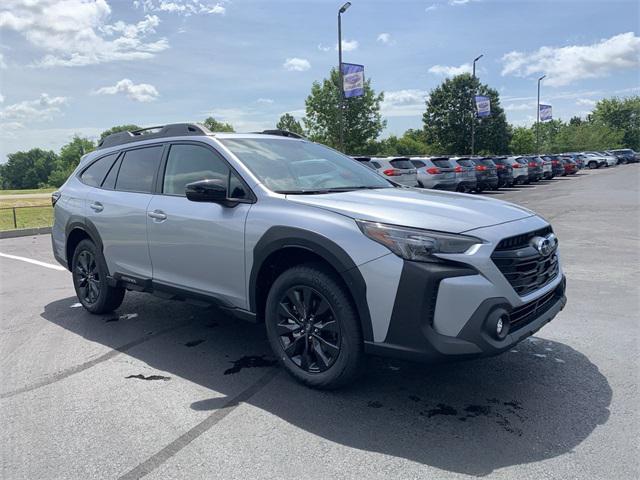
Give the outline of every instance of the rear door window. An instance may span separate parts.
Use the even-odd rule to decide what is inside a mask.
[[[114,163],[119,153],[115,153],[101,158],[96,161],[83,171],[80,177],[82,182],[90,186],[101,186],[105,177]]]
[[[371,164],[377,169],[381,168],[381,166],[378,162],[372,161],[371,160]]]
[[[163,146],[153,146],[130,150],[125,153],[117,178],[116,185],[116,190],[123,191],[146,193],[151,193],[153,190],[153,181],[162,157]]]
[[[390,161],[391,165],[395,168],[400,169],[413,169],[414,167],[410,161],[406,159],[395,159]]]

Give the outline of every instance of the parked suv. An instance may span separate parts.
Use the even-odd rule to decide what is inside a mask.
[[[452,167],[447,157],[436,157],[432,158],[422,157],[417,158],[412,158],[411,162],[416,169],[418,185],[423,188],[446,190],[455,191],[458,184],[454,167]]]
[[[497,190],[499,187],[499,180],[496,166],[490,158],[478,157],[472,157],[471,160],[475,165],[477,184],[476,191],[479,193],[485,190]]]
[[[84,156],[73,174],[53,196],[55,220],[51,235],[54,257],[70,271],[80,303],[91,313],[102,314],[120,307],[127,290],[151,292],[167,297],[211,302],[237,317],[265,323],[267,335],[276,358],[293,377],[312,387],[331,388],[350,382],[360,370],[366,353],[418,360],[464,359],[503,352],[550,322],[565,305],[565,285],[556,238],[549,223],[526,208],[491,199],[401,187],[339,152],[287,132],[264,134],[212,133],[196,124],[175,124],[152,130],[115,133],[105,138],[94,151]]]
[[[477,180],[476,176],[475,163],[467,157],[452,157],[450,161],[454,167],[456,174],[458,184],[457,187],[457,191],[462,192],[471,192],[477,190]]]
[[[526,162],[522,163],[517,160],[522,157],[511,156],[505,160],[512,166],[514,179],[514,185],[529,184],[528,165]]]
[[[524,165],[527,165],[528,169],[529,182],[536,182],[542,179],[543,173],[543,163],[541,159],[537,157],[521,157],[516,160]]]
[[[634,163],[638,162],[638,156],[633,150],[629,149],[617,149],[610,152],[619,159],[619,163],[623,164],[630,163]]]
[[[386,158],[370,158],[370,165],[373,166],[378,173],[387,177],[391,180],[402,185],[413,187],[418,186],[417,173],[416,169],[410,161],[410,159],[405,157],[390,157]]]
[[[511,187],[514,183],[514,179],[513,168],[511,164],[507,159],[507,157],[492,157],[491,159],[496,166],[498,176],[499,180],[498,187]]]

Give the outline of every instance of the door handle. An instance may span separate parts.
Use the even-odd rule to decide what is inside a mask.
[[[96,212],[100,212],[102,211],[104,207],[103,206],[100,202],[94,202],[90,204],[89,207]]]
[[[153,220],[163,221],[167,219],[167,215],[163,212],[159,210],[155,210],[147,213],[149,217],[155,219]]]

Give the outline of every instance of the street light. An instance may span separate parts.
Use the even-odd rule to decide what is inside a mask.
[[[473,72],[472,76],[474,81],[473,84],[472,112],[472,118],[471,141],[471,155],[475,154],[474,153],[475,143],[475,123],[476,119],[475,106],[475,96],[476,92],[475,89],[476,67],[476,62],[485,55],[481,54],[473,60]]]
[[[344,122],[343,118],[344,114],[344,97],[343,84],[342,61],[342,44],[341,21],[341,15],[351,6],[351,2],[347,2],[338,10],[338,48],[339,62],[338,66],[339,76],[339,89],[340,93],[339,114],[340,145],[340,150],[344,153]]]
[[[538,79],[537,86],[537,112],[536,135],[536,152],[539,156],[540,153],[539,146],[539,134],[540,112],[540,88],[541,82],[546,76],[545,74]]]

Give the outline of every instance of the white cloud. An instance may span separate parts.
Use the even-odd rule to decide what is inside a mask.
[[[390,44],[392,43],[392,39],[390,34],[388,33],[380,33],[377,37],[377,41],[382,43],[385,44]]]
[[[5,98],[1,93],[0,96],[0,103],[4,103]]]
[[[576,104],[576,105],[581,106],[594,107],[597,103],[597,101],[592,99],[584,98],[577,99]]]
[[[332,49],[332,47],[330,46],[326,46],[321,43],[319,44],[318,45],[318,50],[325,52],[331,51]]]
[[[224,5],[225,1],[216,2],[197,0],[138,0],[134,2],[134,6],[141,7],[144,11],[173,13],[187,16],[199,14],[205,14],[224,15],[227,11]]]
[[[115,85],[103,87],[98,89],[93,93],[100,95],[113,95],[121,93],[126,95],[130,99],[140,102],[149,102],[155,100],[159,95],[157,89],[152,85],[143,83],[135,84],[129,79],[125,78],[117,82]]]
[[[472,73],[472,67],[470,63],[466,63],[459,66],[455,66],[435,65],[429,68],[429,72],[433,74],[444,76],[454,76],[459,75],[465,73]]]
[[[8,106],[0,110],[0,119],[2,127],[6,127],[6,122],[15,126],[19,124],[25,124],[50,120],[56,115],[61,112],[60,108],[67,103],[67,97],[52,97],[43,92],[38,99],[32,100],[27,100],[14,104]]]
[[[433,4],[425,8],[425,12],[429,12],[434,11],[438,9],[438,5],[437,4]]]
[[[7,65],[4,59],[4,54],[0,52],[0,69],[4,69],[7,68]]]
[[[273,104],[274,102],[274,100],[270,98],[259,98],[255,101],[258,103],[267,104]]]
[[[381,109],[384,116],[391,117],[413,116],[422,114],[426,108],[426,101],[429,95],[426,90],[410,89],[403,89],[405,90],[389,91],[384,92],[384,100],[381,106]]]
[[[0,28],[16,31],[26,38],[32,45],[48,54],[34,65],[47,67],[56,66],[79,66],[96,64],[113,61],[147,59],[168,48],[167,40],[163,38],[152,41],[147,40],[148,36],[154,34],[160,20],[155,16],[148,15],[141,21],[130,24],[120,21],[109,23],[111,9],[106,0],[42,0],[38,2],[31,0],[3,0],[0,10]]]
[[[452,6],[459,6],[466,5],[473,2],[477,1],[481,1],[479,0],[449,0],[448,3]]]
[[[536,104],[536,103],[516,103],[512,104],[508,104],[504,106],[504,110],[507,111],[524,111],[533,109],[535,112]]]
[[[294,57],[292,58],[287,58],[283,65],[286,70],[293,71],[303,71],[310,70],[311,66],[310,62],[306,59]]]
[[[515,51],[505,54],[502,59],[503,63],[502,75],[511,75],[523,77],[546,74],[545,84],[552,86],[563,86],[585,78],[595,78],[607,76],[611,73],[626,69],[640,68],[640,38],[632,32],[617,35],[590,45],[578,45],[562,47],[542,47],[537,52],[527,53]]]
[[[342,50],[345,52],[353,51],[357,49],[359,46],[359,42],[356,40],[342,40]],[[336,43],[335,50],[337,51],[338,47]]]

